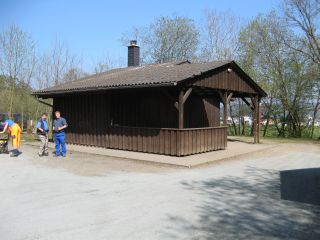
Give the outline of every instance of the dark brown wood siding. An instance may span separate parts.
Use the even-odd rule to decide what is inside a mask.
[[[159,127],[174,128],[178,126],[178,114],[177,110],[174,106],[174,101],[175,93],[168,93],[172,97],[170,98],[166,95],[160,91],[150,89],[147,91],[125,91],[109,92],[108,95],[110,95],[110,109],[112,117],[112,125],[128,126],[139,127],[137,126],[150,127]]]
[[[212,73],[204,74],[200,77],[199,77],[194,80],[192,80],[192,85],[201,87],[205,87],[215,89],[221,89],[231,91],[239,92],[243,93],[256,94],[256,92],[252,86],[242,77],[241,77],[239,73],[234,70],[230,72],[228,72],[228,68],[227,67],[219,71]]]
[[[184,126],[187,128],[213,127],[220,126],[220,102],[218,98],[212,97],[204,97],[193,94],[191,94],[185,104],[184,115]]]
[[[61,111],[61,115],[66,118],[68,124],[67,133],[67,142],[77,144],[93,146],[105,147],[105,137],[107,130],[108,122],[110,122],[110,112],[107,110],[109,105],[108,96],[106,95],[96,95],[67,96],[63,97],[55,98],[53,106],[54,111],[58,110]]]
[[[219,126],[219,100],[213,97],[205,98],[192,93],[185,104],[185,119],[186,129],[177,129],[178,125],[178,111],[174,105],[177,98],[177,92],[169,91],[164,94],[163,90],[150,90],[148,91],[110,91],[99,94],[93,94],[73,95],[58,97],[54,98],[53,111],[57,110],[61,111],[62,116],[66,118],[68,125],[66,137],[67,143],[83,145],[136,151],[181,156],[225,148],[226,132],[223,128],[210,128]]]

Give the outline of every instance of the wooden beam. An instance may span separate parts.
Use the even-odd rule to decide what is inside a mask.
[[[179,108],[178,106],[179,113],[179,129],[183,129],[184,127],[184,104],[183,100],[184,96],[184,91],[185,90],[181,89],[179,95]]]
[[[254,139],[254,143],[258,143],[258,97],[256,96],[252,97],[251,96],[252,105],[254,106],[253,113],[253,131]]]
[[[243,97],[240,98],[244,101],[242,102],[245,102],[247,106],[251,108],[252,111],[254,108],[252,105],[253,104],[251,104]]]
[[[192,91],[192,88],[189,88],[185,93],[183,97],[183,103],[185,103],[185,102],[188,98]]]
[[[53,107],[53,105],[41,100],[37,98],[37,101],[41,103],[50,107]]]
[[[179,106],[178,102],[176,100],[174,103],[174,107],[178,110]]]
[[[259,98],[258,97],[257,108],[257,143],[260,143],[260,139],[261,125],[261,116],[260,107],[260,103],[261,99]]]
[[[227,97],[227,103],[229,103],[233,95],[232,91]]]
[[[226,91],[223,95],[224,109],[224,119],[223,117],[224,122],[224,126],[227,126],[227,111],[228,99],[227,101],[228,97],[227,93]]]
[[[226,126],[227,126],[227,109],[228,99],[228,95],[226,91],[222,92],[223,91],[217,91],[218,95],[219,94],[221,101],[222,102],[224,107],[223,118],[223,125]],[[230,92],[230,100],[232,96],[232,95]]]
[[[250,97],[251,101],[251,104],[254,110],[256,108],[256,104],[255,100],[256,100],[254,96],[252,96]]]
[[[224,93],[220,92],[222,91],[217,91],[223,104],[225,105]]]
[[[178,111],[179,106],[178,102],[165,90],[162,90],[162,91],[170,100],[174,102],[174,106]]]

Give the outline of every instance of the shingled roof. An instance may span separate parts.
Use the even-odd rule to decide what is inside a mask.
[[[137,87],[149,87],[162,86],[175,85],[184,80],[193,78],[204,73],[232,63],[235,64],[235,61],[219,61],[204,63],[191,63],[187,60],[182,62],[173,62],[158,64],[153,64],[136,67],[131,67],[115,69],[105,72],[89,76],[70,82],[65,83],[33,92],[33,95],[42,96],[63,93],[90,91],[94,91],[108,89],[130,88]]]

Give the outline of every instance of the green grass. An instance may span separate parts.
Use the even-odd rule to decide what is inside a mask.
[[[21,135],[21,140],[24,142],[31,142],[38,141],[38,137],[36,135],[24,133]]]
[[[317,141],[320,140],[320,127],[315,127],[314,132],[313,138],[311,139],[309,136],[309,130],[308,128],[304,129],[302,133],[302,137],[300,138],[291,137],[287,136],[286,137],[278,136],[278,132],[276,127],[274,125],[270,125],[268,128],[268,129],[264,138],[277,139],[289,139],[313,140]],[[245,127],[245,134],[240,136],[250,136],[252,137],[250,133],[251,133],[251,126],[247,125]],[[234,128],[233,127],[229,125],[228,131],[228,135],[231,136],[235,136]],[[263,125],[261,131],[265,128],[264,127]],[[261,137],[263,133],[261,132]],[[239,135],[240,134],[236,135],[239,136]]]
[[[272,137],[261,137],[260,142],[261,143],[279,144],[290,143],[299,143],[310,144],[308,143],[315,144],[320,144],[320,140],[313,139],[307,138],[290,138]],[[228,139],[230,139],[242,142],[249,143],[253,143],[253,136],[228,136]]]

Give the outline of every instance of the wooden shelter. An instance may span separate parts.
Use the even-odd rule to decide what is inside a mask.
[[[260,99],[267,94],[233,61],[222,61],[206,63],[191,63],[187,61],[140,66],[130,66],[126,68],[116,69],[38,91],[32,93],[38,98],[53,98],[53,111],[59,110],[68,121],[67,140],[68,144],[74,144],[161,154],[176,156],[182,156],[227,148],[227,106],[231,98],[242,98],[254,112],[254,141],[259,143],[259,113]],[[224,104],[223,123],[220,123],[220,103]]]

